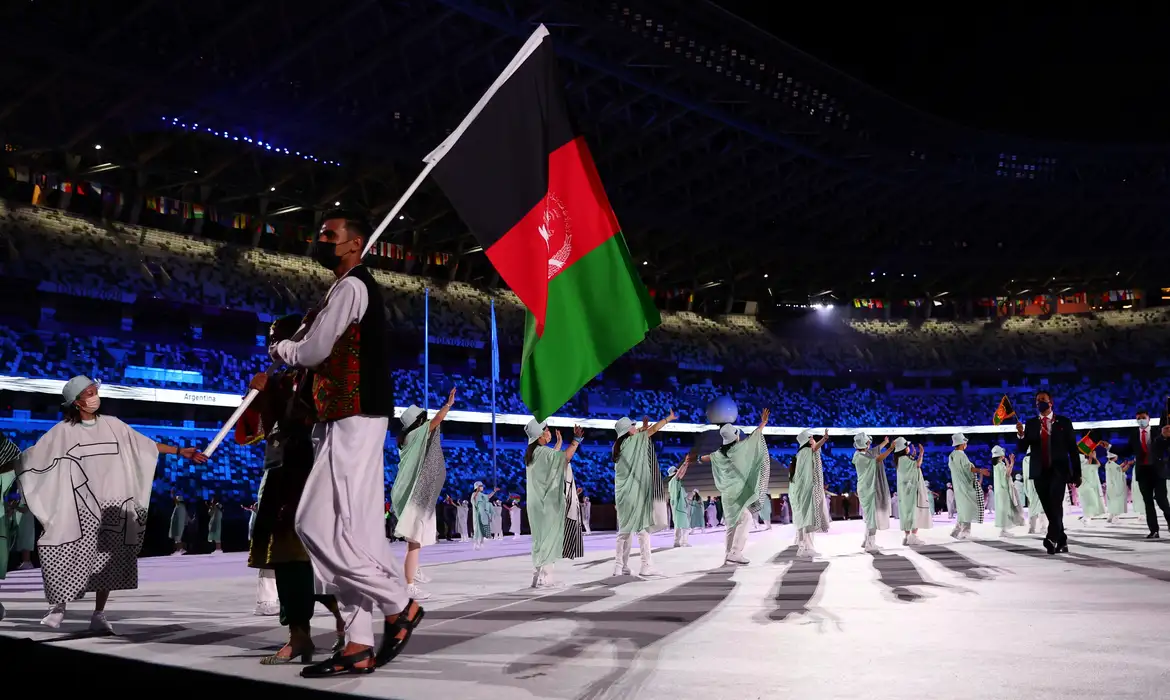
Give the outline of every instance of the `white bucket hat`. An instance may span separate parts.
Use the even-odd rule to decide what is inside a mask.
[[[897,437],[893,442],[894,452],[900,452],[906,449],[908,444],[907,440],[903,437]]]
[[[855,435],[853,441],[855,449],[861,450],[866,448],[870,444],[871,440],[869,436],[863,432]]]
[[[739,438],[739,431],[734,425],[726,424],[720,428],[719,433],[723,446],[737,442]]]
[[[633,421],[627,417],[622,417],[615,422],[615,434],[620,437],[622,435],[628,433],[629,429],[634,425]]]
[[[952,446],[955,447],[965,444],[968,442],[967,438],[960,432],[952,435]]]
[[[796,437],[796,441],[798,445],[803,447],[805,444],[809,442],[813,435],[812,429],[802,429]]]
[[[485,486],[482,481],[476,481],[473,486],[473,489],[476,490],[483,489]]]
[[[92,380],[82,374],[69,379],[64,386],[62,392],[63,401],[62,406],[68,407],[74,403],[82,392],[92,385],[96,385],[100,387],[100,381]]]
[[[405,409],[400,418],[402,423],[403,428],[407,428],[413,425],[418,416],[423,413],[423,410],[416,405],[412,405]]]
[[[668,469],[667,475],[669,476],[673,476],[677,473],[678,469],[678,467],[677,466],[673,466]]]
[[[991,453],[992,458],[1000,457],[1005,457],[1005,451],[1003,447],[999,445],[997,445],[992,448]]]
[[[534,417],[525,425],[525,432],[528,438],[528,443],[531,444],[537,441],[543,434],[547,424],[546,422],[538,422]]]

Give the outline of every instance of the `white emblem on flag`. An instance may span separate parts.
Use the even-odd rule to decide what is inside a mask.
[[[548,256],[548,279],[552,278],[565,267],[572,251],[571,223],[563,203],[552,192],[545,197],[545,209],[543,217],[543,223],[538,226],[538,232],[545,243]]]

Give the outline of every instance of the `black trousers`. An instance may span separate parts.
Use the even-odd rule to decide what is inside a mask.
[[[1067,538],[1064,527],[1063,518],[1064,497],[1067,492],[1068,486],[1063,475],[1053,474],[1038,474],[1034,480],[1034,485],[1043,509],[1048,521],[1047,539],[1059,546],[1067,544]]]
[[[1145,506],[1148,528],[1151,533],[1159,532],[1159,525],[1155,505],[1160,509],[1170,529],[1170,505],[1167,494],[1167,483],[1161,474],[1155,474],[1151,477],[1144,477],[1138,481],[1141,494]]]
[[[275,572],[278,597],[280,604],[280,624],[308,631],[315,603],[319,602],[332,612],[338,607],[335,597],[331,595],[315,595],[314,591],[315,587],[313,571],[310,563],[306,561],[279,563],[273,566]]]

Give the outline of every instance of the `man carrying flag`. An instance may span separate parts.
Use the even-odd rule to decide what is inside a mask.
[[[1063,504],[1068,484],[1081,485],[1081,467],[1078,453],[1080,449],[1076,440],[1071,421],[1067,417],[1055,415],[1052,395],[1046,390],[1040,390],[1035,397],[1038,416],[1016,424],[1018,453],[1031,453],[1029,476],[1033,481],[1049,524],[1044,545],[1049,554],[1068,553],[1067,540],[1063,523]]]
[[[461,127],[428,157],[437,183],[478,240],[492,264],[528,309],[521,373],[521,396],[540,422],[563,405],[591,379],[644,338],[660,321],[659,314],[639,277],[585,141],[575,131],[567,109],[547,28],[541,25]]]

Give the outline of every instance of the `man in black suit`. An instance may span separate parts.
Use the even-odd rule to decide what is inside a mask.
[[[1132,457],[1135,461],[1133,476],[1134,483],[1140,490],[1140,496],[1143,500],[1149,529],[1148,539],[1159,539],[1159,525],[1155,505],[1161,510],[1170,528],[1170,506],[1167,496],[1165,453],[1170,445],[1170,427],[1163,417],[1161,432],[1155,433],[1150,427],[1149,412],[1140,409],[1136,415],[1137,428],[1129,432],[1126,445],[1115,448],[1116,454]]]
[[[1016,423],[1018,453],[1026,454],[1031,448],[1030,475],[1048,521],[1048,531],[1043,543],[1049,554],[1068,553],[1067,540],[1063,523],[1063,503],[1069,484],[1081,485],[1081,471],[1076,439],[1071,421],[1067,417],[1055,415],[1052,396],[1047,390],[1040,390],[1035,397],[1038,417],[1028,419],[1026,424]]]

